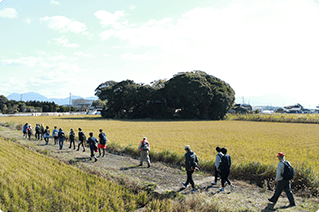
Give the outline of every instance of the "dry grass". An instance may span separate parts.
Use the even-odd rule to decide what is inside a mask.
[[[9,140],[0,139],[0,208],[4,211],[125,211],[135,211],[139,204],[146,204],[146,192],[142,192],[134,195],[133,191],[128,190],[116,183],[110,182],[102,178],[87,173],[71,166],[68,166],[56,160],[34,152]]]

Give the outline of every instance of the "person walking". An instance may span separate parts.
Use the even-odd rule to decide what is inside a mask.
[[[23,131],[22,129],[23,134],[23,138],[27,139],[28,136],[27,135],[28,123],[26,123],[23,127]]]
[[[220,146],[216,147],[217,154],[215,160],[215,171],[214,169],[215,173],[214,171],[215,178],[213,183],[212,181],[212,185],[216,185],[218,180],[218,175],[220,175],[220,172],[218,170],[219,164],[220,166],[221,159],[223,155],[221,152],[221,148],[219,147]]]
[[[53,132],[52,131],[52,136],[54,139],[54,144],[56,145],[58,141],[58,137],[59,131],[57,130],[57,126],[55,126]]]
[[[103,131],[103,129],[100,129],[99,132],[100,132],[99,137],[99,142],[98,146],[99,156],[97,157],[101,157],[101,149],[103,150],[103,154],[102,157],[106,156],[105,155],[106,146],[107,140],[106,134]]]
[[[78,128],[79,132],[78,133],[79,140],[78,144],[78,148],[77,151],[79,151],[81,144],[83,148],[83,152],[85,152],[85,149],[84,142],[86,139],[85,133],[83,132],[81,128]]]
[[[142,166],[143,165],[143,161],[146,161],[148,165],[148,167],[149,169],[151,165],[150,160],[149,153],[150,149],[150,145],[149,142],[148,142],[146,137],[144,137],[142,141],[140,143],[138,147],[138,151],[140,151],[140,162],[139,166]]]
[[[47,146],[49,141],[50,135],[50,130],[48,126],[46,126],[46,128],[44,132],[44,139],[46,143]]]
[[[38,124],[36,124],[35,131],[35,140],[40,140],[40,125]]]
[[[28,139],[31,140],[32,130],[31,124],[30,123],[27,129],[27,131]]]
[[[69,148],[73,147],[72,146],[72,142],[73,144],[74,150],[75,148],[75,133],[73,129],[71,129],[70,132],[69,137],[70,141],[70,145]]]
[[[58,135],[59,139],[59,149],[62,150],[64,141],[65,139],[65,134],[62,128],[60,128],[59,131]]]
[[[40,127],[40,135],[42,141],[44,139],[45,129],[43,123],[42,123]]]
[[[88,143],[90,147],[91,155],[90,159],[91,161],[94,157],[96,163],[97,159],[95,156],[94,152],[97,151],[97,146],[98,140],[94,137],[93,136],[93,132],[90,132],[89,135],[90,136],[87,141],[87,143]]]
[[[291,190],[291,183],[290,179],[286,179],[284,176],[285,166],[291,167],[291,165],[288,160],[287,162],[284,157],[285,157],[284,153],[280,152],[279,152],[277,156],[279,162],[277,166],[277,170],[276,175],[275,182],[277,182],[276,189],[274,195],[270,198],[268,200],[273,203],[276,204],[277,201],[283,190],[285,192],[290,203],[289,206],[290,207],[296,206],[296,205],[293,194]]]
[[[231,191],[232,191],[234,187],[231,183],[228,178],[230,173],[231,162],[231,158],[229,154],[227,154],[227,150],[224,146],[221,150],[221,152],[223,155],[221,159],[220,164],[217,171],[219,171],[221,176],[221,182],[222,188],[221,186],[220,191],[224,191],[225,187],[225,183],[227,182],[231,187]]]
[[[188,184],[191,184],[192,188],[192,192],[197,192],[197,191],[195,187],[195,183],[194,183],[192,175],[197,168],[198,164],[198,159],[195,153],[195,152],[192,151],[189,145],[186,145],[185,148],[186,153],[185,154],[185,166],[187,174],[187,179],[186,184],[184,181],[182,184],[184,188],[187,188]]]

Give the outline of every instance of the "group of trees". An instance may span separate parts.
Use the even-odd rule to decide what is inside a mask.
[[[105,110],[101,111],[104,118],[143,118],[170,119],[178,117],[185,119],[208,119],[217,120],[222,119],[228,111],[233,105],[235,100],[235,92],[227,83],[213,76],[201,71],[194,71],[192,72],[182,72],[177,74],[172,78],[168,80],[160,80],[154,81],[149,85],[140,84],[130,80],[125,80],[120,82],[108,81],[101,84],[96,88],[95,94],[101,100],[107,100]]]
[[[12,114],[22,112],[20,113],[29,112],[68,112],[70,109],[70,107],[56,105],[54,102],[49,102],[31,101],[27,101],[27,102],[11,100],[9,101],[5,96],[1,95],[0,96],[0,112],[4,114]],[[71,107],[71,111],[76,111],[76,107]]]

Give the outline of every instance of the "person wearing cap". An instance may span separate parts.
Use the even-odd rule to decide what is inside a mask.
[[[198,159],[195,153],[195,152],[192,151],[189,145],[186,145],[185,148],[186,153],[185,154],[185,166],[187,174],[187,179],[186,184],[184,181],[182,184],[184,188],[187,188],[188,184],[191,184],[192,188],[192,192],[196,192],[197,191],[195,187],[195,183],[194,183],[192,175],[197,168],[198,163]]]
[[[212,182],[212,185],[216,185],[218,180],[218,175],[220,175],[220,172],[218,170],[219,164],[220,166],[221,159],[223,155],[221,152],[221,149],[218,145],[216,148],[217,154],[215,160],[215,173],[214,171],[215,177],[214,182]]]
[[[286,163],[290,165],[289,161],[286,161],[284,157],[285,157],[284,153],[280,152],[279,152],[277,156],[279,162],[277,166],[277,171],[276,175],[275,182],[277,182],[276,189],[274,195],[270,198],[268,200],[273,203],[276,204],[277,201],[283,190],[286,194],[289,201],[290,202],[289,207],[292,207],[296,205],[295,202],[293,194],[291,190],[291,184],[290,180],[287,180],[283,178],[284,169],[285,165],[284,163]]]
[[[148,167],[149,169],[151,164],[150,161],[149,153],[150,149],[150,145],[149,142],[148,142],[146,137],[144,137],[142,141],[140,143],[138,147],[138,151],[140,151],[140,162],[139,166],[142,166],[143,165],[143,161],[146,161],[148,165]]]
[[[75,133],[73,129],[71,129],[69,134],[70,144],[69,148],[73,147],[72,146],[72,142],[73,144],[74,150],[75,148]]]
[[[101,157],[101,149],[103,150],[103,154],[102,157],[106,156],[105,155],[106,145],[107,139],[106,135],[103,131],[103,129],[100,129],[99,132],[100,132],[99,137],[99,141],[98,146],[99,156],[97,157]]]
[[[79,132],[78,133],[79,140],[78,144],[78,148],[77,151],[79,151],[81,144],[83,148],[83,152],[85,152],[84,140],[85,141],[86,140],[85,135],[81,128],[78,128]]]

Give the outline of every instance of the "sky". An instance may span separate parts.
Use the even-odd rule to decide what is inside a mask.
[[[106,81],[113,80],[118,82],[128,79],[147,84],[155,80],[171,78],[179,72],[200,70],[223,80],[231,86],[239,97],[259,96],[270,94],[286,96],[297,99],[313,107],[319,104],[318,86],[319,74],[319,0],[161,0],[123,0],[119,1],[103,0],[0,0],[0,96],[15,93],[37,92],[49,98],[65,98],[70,94],[85,97],[93,96],[98,85]]]

